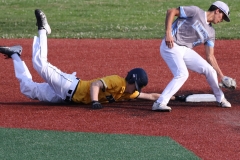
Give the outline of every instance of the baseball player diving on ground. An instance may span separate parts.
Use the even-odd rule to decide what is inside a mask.
[[[142,93],[140,90],[148,84],[148,77],[146,72],[141,68],[135,68],[129,71],[126,77],[124,78],[117,75],[112,75],[88,81],[77,78],[75,74],[68,74],[63,72],[59,69],[48,62],[47,56],[48,52],[47,45],[47,34],[51,34],[51,29],[47,21],[45,14],[40,10],[36,8],[35,13],[37,24],[39,37],[35,36],[33,42],[33,47],[32,60],[34,68],[45,81],[44,83],[33,82],[32,77],[25,63],[21,59],[22,47],[19,45],[8,47],[0,47],[0,52],[9,58],[13,59],[15,74],[16,78],[19,80],[21,93],[30,98],[45,102],[60,103],[66,103],[71,102],[88,104],[92,104],[92,109],[101,109],[102,107],[101,102],[112,102],[124,100],[135,99],[157,100],[157,98],[161,95],[157,93]],[[185,97],[181,96],[173,97],[170,99],[183,101]]]

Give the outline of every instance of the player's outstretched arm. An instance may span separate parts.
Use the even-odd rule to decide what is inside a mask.
[[[99,101],[98,100],[99,90],[103,88],[104,87],[102,82],[99,80],[92,82],[90,88],[90,94],[92,102],[92,109],[99,109],[103,108],[103,107]]]
[[[138,99],[142,99],[155,101],[159,98],[161,94],[157,93],[145,93],[141,92],[138,97]],[[175,96],[172,96],[170,100],[175,100]]]

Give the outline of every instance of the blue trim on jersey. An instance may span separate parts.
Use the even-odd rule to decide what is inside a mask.
[[[177,19],[172,25],[172,36],[174,36],[177,32],[177,30],[181,27],[183,23],[185,23],[186,20],[182,21],[180,24],[179,23],[177,27]],[[179,17],[183,18],[187,18],[187,17],[183,8],[183,7],[180,6],[179,8],[180,10],[180,16]]]
[[[207,31],[201,23],[197,20],[192,26],[197,32],[200,37],[201,37],[203,41],[206,41],[207,40],[209,36],[208,37],[208,32]]]
[[[206,43],[206,45],[210,47],[214,47],[214,42],[210,40],[209,39]]]
[[[172,36],[174,36],[179,28],[183,25],[181,24],[184,24],[186,20],[182,21],[177,27],[177,21],[175,21],[172,25]]]
[[[177,30],[177,26],[176,23],[177,25],[176,20],[172,25],[172,36],[176,34]]]
[[[183,8],[183,7],[180,6],[179,8],[180,10],[180,17],[183,18],[187,18],[187,16]]]

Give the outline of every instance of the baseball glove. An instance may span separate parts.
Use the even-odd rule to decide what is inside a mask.
[[[232,90],[236,89],[236,83],[235,79],[234,79],[230,77],[224,76],[222,80],[219,84],[220,87],[225,88]]]

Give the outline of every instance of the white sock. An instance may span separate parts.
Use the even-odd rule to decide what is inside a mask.
[[[20,61],[22,61],[20,57],[17,53],[13,53],[15,54],[12,54],[11,58],[16,61],[22,62]]]
[[[39,35],[44,34],[46,35],[47,33],[45,29],[40,29],[42,30],[38,30],[38,33]]]

